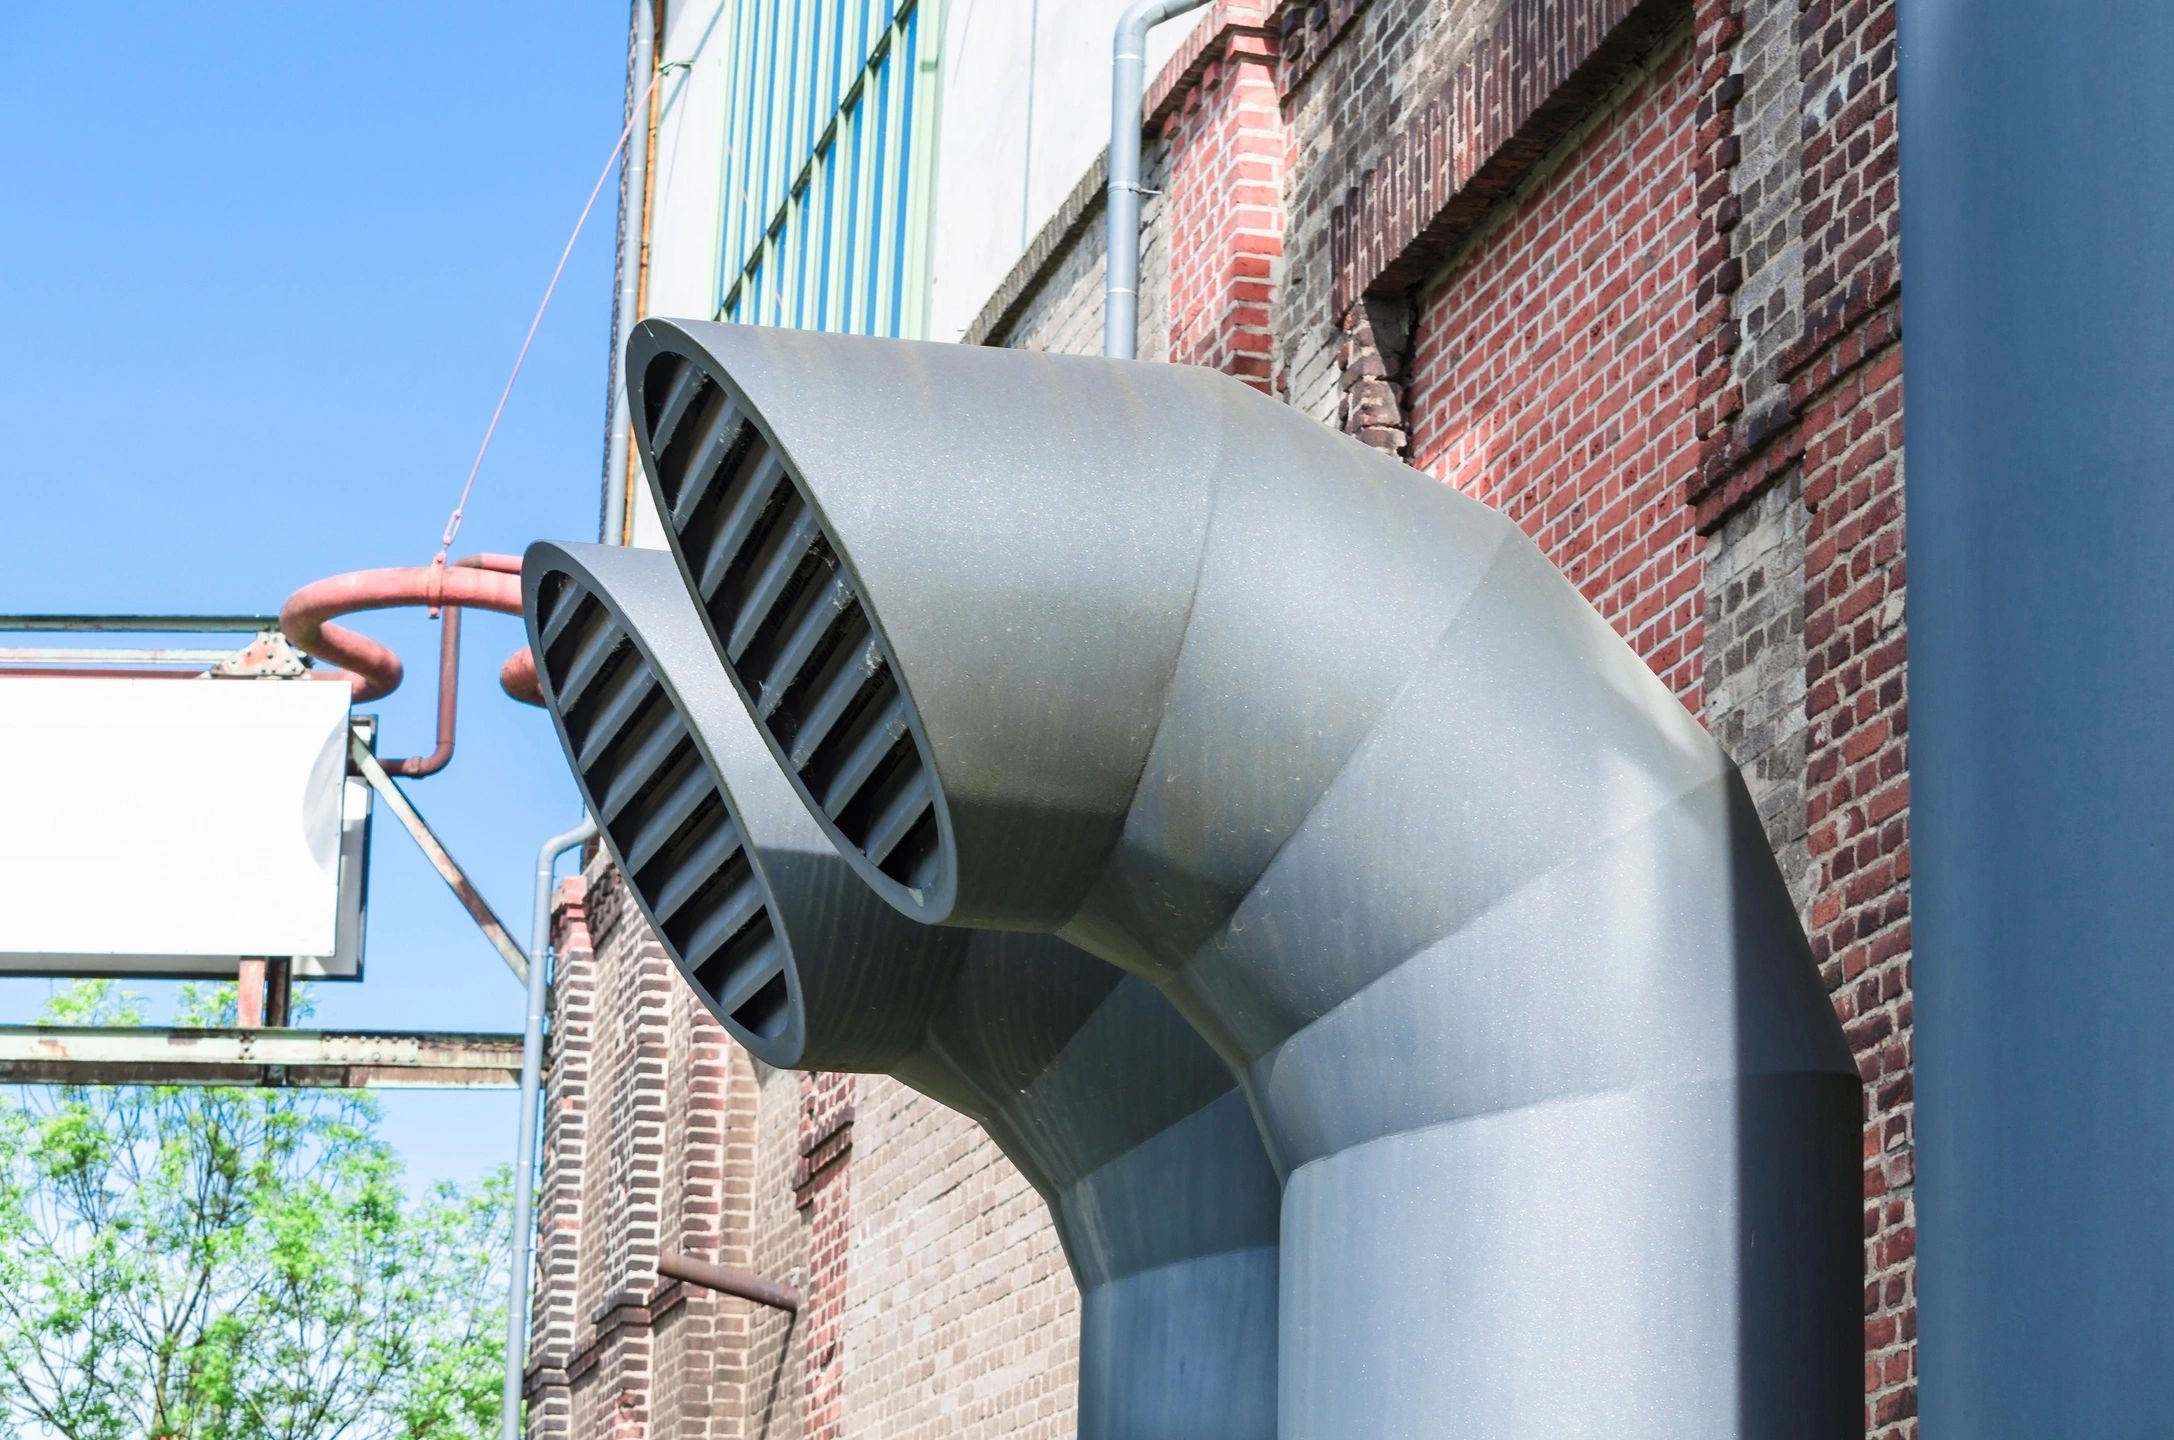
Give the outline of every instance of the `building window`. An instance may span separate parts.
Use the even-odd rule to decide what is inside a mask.
[[[941,0],[741,0],[731,17],[718,314],[728,321],[886,336],[921,337],[926,328],[930,210]]]

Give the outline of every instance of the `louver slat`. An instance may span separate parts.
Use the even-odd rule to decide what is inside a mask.
[[[713,827],[676,860],[673,870],[655,889],[652,899],[652,915],[658,925],[670,928],[673,918],[692,897],[701,892],[740,851],[741,837],[737,827],[720,813]],[[760,898],[754,886],[743,881],[738,889]]]
[[[900,787],[870,824],[863,848],[869,859],[890,873],[884,863],[934,802],[928,773],[916,767],[911,777]]]
[[[592,787],[600,779],[605,781],[597,818],[603,823],[611,824],[630,801],[658,776],[678,748],[687,741],[687,733],[680,715],[668,706],[658,706],[658,719],[646,721],[628,743],[632,750],[613,776],[592,778]]]
[[[666,391],[655,421],[650,428],[655,454],[663,455],[670,449],[678,426],[699,394],[711,387],[697,367],[689,365],[675,373]]]
[[[645,665],[631,659],[616,670],[594,697],[591,716],[584,716],[576,766],[585,771],[593,769],[634,717],[656,696],[655,674]]]
[[[746,593],[727,640],[727,655],[736,663],[745,655],[750,644],[772,619],[772,610],[780,608],[787,598],[793,578],[814,561],[809,553],[820,537],[820,526],[813,513],[803,509],[791,519],[790,527],[778,538]]]
[[[783,972],[783,957],[779,955],[769,926],[763,925],[758,932],[751,932],[749,939],[760,941],[749,954],[734,956],[731,964],[714,963],[706,968],[702,978],[722,1010],[735,1015]],[[734,949],[749,949],[744,944]]]
[[[555,587],[539,623],[540,653],[554,645],[568,622],[581,607],[588,594],[585,590],[569,581]]]
[[[821,787],[820,802],[825,812],[834,816],[842,814],[908,730],[903,698],[893,689],[885,699],[871,705],[850,746]],[[812,789],[817,777],[808,776]]]
[[[727,512],[705,545],[691,533],[686,537],[694,550],[700,551],[701,561],[697,573],[697,587],[705,604],[715,598],[723,581],[785,480],[783,471],[773,454],[765,450],[756,460],[745,482],[735,485]]]
[[[685,932],[679,946],[683,958],[688,965],[699,970],[713,953],[763,914],[763,896],[758,886],[744,881],[725,894],[703,919]]]
[[[603,671],[607,663],[625,642],[624,633],[598,610],[595,622],[586,624],[575,638],[571,655],[561,668],[556,687],[558,701],[563,711],[570,714],[580,709],[584,692]]]
[[[720,391],[711,403],[702,433],[696,437],[683,480],[671,508],[674,527],[684,526],[685,517],[697,512],[715,482],[730,468],[727,464],[741,421],[739,414]]]
[[[694,756],[685,756],[673,774],[662,779],[652,797],[651,808],[620,848],[628,874],[637,878],[645,872],[650,861],[716,793],[709,772]]]
[[[872,635],[858,644],[842,643],[816,693],[796,709],[797,715],[776,714],[761,717],[783,743],[789,744],[788,755],[794,771],[805,774],[813,757],[840,721],[852,712],[856,701],[876,684],[883,671],[883,658]],[[859,631],[866,632],[865,617],[855,611]],[[784,729],[787,720],[795,722],[789,730]]]
[[[758,717],[767,721],[790,689],[802,678],[801,671],[820,650],[846,614],[858,604],[844,573],[835,571],[804,606],[767,665],[756,696]]]

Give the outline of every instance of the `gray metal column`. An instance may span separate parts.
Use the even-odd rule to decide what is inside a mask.
[[[2160,0],[2082,0],[2056,8],[2017,0],[1915,0],[1900,6],[1915,897],[1921,1415],[1933,1436],[2165,1435],[2174,1407],[2174,764],[2174,475],[2174,9]]]

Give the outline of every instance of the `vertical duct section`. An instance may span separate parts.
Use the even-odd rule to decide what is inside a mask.
[[[744,667],[728,672],[806,808],[885,899],[925,922],[1053,932],[1159,987],[1240,1077],[1285,1184],[1279,1413],[1285,1440],[1449,1435],[1834,1439],[1861,1434],[1859,1080],[1735,767],[1533,545],[1503,517],[1217,374],[1176,367],[652,320],[629,342],[642,459],[666,504],[687,484],[668,393],[694,371],[772,458],[879,653],[935,817],[935,851],[906,882],[831,812]],[[750,612],[709,591],[704,618],[725,655]],[[675,527],[682,572],[699,587],[704,552]]]
[[[2174,701],[2173,491],[2165,473],[2174,438],[2174,145],[2174,7],[2089,0],[2051,12],[2012,0],[1916,0],[1899,6],[1907,466],[1920,1409],[1930,1436],[2148,1436],[2174,1424],[2174,971],[2167,954],[2174,923],[2174,776],[2165,736]]]
[[[982,1124],[1049,1204],[1082,1294],[1080,1434],[1088,1440],[1205,1437],[1209,1440],[1270,1440],[1275,1434],[1278,1185],[1234,1076],[1152,987],[1050,936],[943,930],[908,921],[865,886],[802,806],[735,697],[670,558],[653,552],[539,543],[524,560],[524,592],[542,689],[575,775],[636,901],[699,996],[740,1043],[772,1066],[888,1073]]]

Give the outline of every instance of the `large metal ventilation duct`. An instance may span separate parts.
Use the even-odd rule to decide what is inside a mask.
[[[906,920],[865,886],[803,809],[735,696],[668,555],[611,547],[541,544],[528,550],[522,575],[542,691],[591,812],[638,905],[697,994],[739,1042],[771,1066],[888,1073],[980,1123],[1049,1203],[1083,1297],[1079,1433],[1090,1440],[1150,1437],[1267,1440],[1275,1434],[1278,1184],[1233,1076],[1153,988],[1049,936],[936,929]]]
[[[1240,1076],[1284,1177],[1280,1410],[1283,1436],[1836,1437],[1861,1434],[1859,1081],[1750,800],[1720,749],[1516,527],[1500,516],[1220,375],[1197,369],[651,320],[629,342],[639,447],[684,576],[780,769],[852,866],[901,912],[932,923],[1055,933],[1160,987]]]

